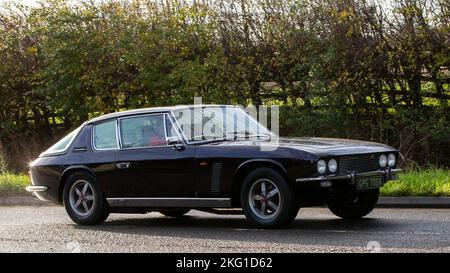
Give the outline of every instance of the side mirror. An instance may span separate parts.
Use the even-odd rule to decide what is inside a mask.
[[[177,137],[169,137],[167,140],[167,145],[170,145],[168,146],[173,145],[182,144],[182,141]]]

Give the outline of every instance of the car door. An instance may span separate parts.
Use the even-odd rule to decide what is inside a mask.
[[[195,197],[196,189],[194,174],[194,164],[195,146],[187,145],[181,142],[170,146],[168,142],[170,140],[175,143],[182,140],[173,129],[173,124],[167,113],[156,113],[143,115],[119,118],[118,122],[121,147],[116,156],[116,163],[118,179],[117,192],[117,197]]]
[[[119,146],[117,136],[116,119],[112,119],[93,124],[91,127],[92,133],[92,153],[86,153],[82,152],[87,148],[74,145],[74,154],[76,154],[83,157],[83,162],[86,162],[86,165],[94,171],[100,183],[102,189],[106,197],[109,197],[113,195],[115,190],[114,188],[116,177],[115,157]]]

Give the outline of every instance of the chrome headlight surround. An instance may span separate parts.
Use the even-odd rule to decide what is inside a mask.
[[[394,167],[396,164],[396,158],[395,154],[391,153],[389,155],[388,153],[387,162],[388,166],[390,167]]]
[[[387,164],[387,158],[385,154],[381,154],[379,157],[379,165],[381,168],[385,168]]]
[[[317,170],[319,174],[324,174],[326,171],[327,165],[325,161],[325,160],[320,159],[317,163]]]
[[[328,163],[328,169],[331,173],[335,173],[337,171],[337,167],[338,168],[336,159],[330,159]]]

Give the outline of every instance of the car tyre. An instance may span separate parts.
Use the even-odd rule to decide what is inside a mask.
[[[329,202],[328,206],[331,212],[337,216],[344,219],[359,219],[365,216],[371,212],[374,208],[378,200],[379,196],[379,189],[370,190],[358,193],[356,198],[351,202]]]
[[[296,218],[299,212],[300,208],[300,206],[296,205],[294,206],[293,206],[290,217],[289,218],[287,221],[288,223],[292,223]]]
[[[270,168],[258,168],[249,173],[244,180],[242,185],[240,199],[243,210],[247,220],[257,227],[262,228],[279,228],[287,225],[292,222],[298,212],[298,208],[295,196],[285,178],[278,172]]]
[[[87,172],[76,172],[69,176],[63,188],[63,204],[70,218],[76,223],[80,225],[96,225],[105,221],[109,215],[110,211],[102,190],[99,185],[96,178],[91,174]]]

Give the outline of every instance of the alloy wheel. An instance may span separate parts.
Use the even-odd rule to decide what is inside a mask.
[[[95,194],[93,189],[89,182],[85,180],[79,180],[74,183],[70,189],[69,193],[70,193],[69,199],[70,205],[73,211],[80,216],[86,216],[92,213],[96,204],[95,199]]]
[[[251,185],[248,198],[249,204],[251,209],[256,216],[262,219],[268,220],[273,218],[277,216],[280,211],[281,197],[280,192],[276,184],[267,178],[257,180]]]

